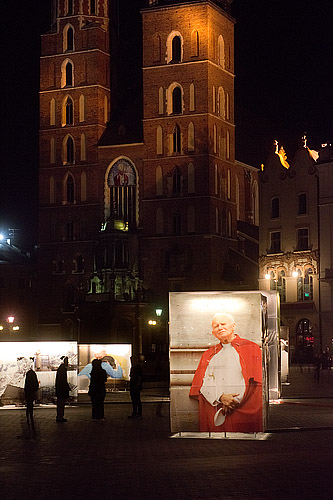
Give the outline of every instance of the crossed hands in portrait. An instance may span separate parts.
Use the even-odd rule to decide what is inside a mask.
[[[226,416],[227,415],[229,414],[240,404],[238,400],[236,399],[239,395],[239,393],[235,393],[233,394],[222,394],[219,399],[222,405],[222,414]]]

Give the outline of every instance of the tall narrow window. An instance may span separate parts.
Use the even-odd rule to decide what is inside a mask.
[[[55,124],[55,107],[56,103],[54,98],[52,98],[50,102],[50,126],[54,126]]]
[[[227,233],[228,237],[232,238],[232,214],[231,210],[228,210],[228,226]]]
[[[162,196],[163,194],[163,181],[162,170],[161,166],[158,166],[156,169],[155,178],[156,176],[156,196]]]
[[[86,159],[86,135],[83,133],[82,132],[80,139],[80,147],[81,145],[80,152],[80,159],[81,161],[85,161]]]
[[[230,149],[230,133],[228,129],[226,132],[226,158],[229,159],[230,159],[231,152]]]
[[[65,146],[64,151],[64,163],[65,163],[69,164],[74,163],[74,142],[72,137],[71,136],[67,136],[65,139],[64,146]]]
[[[180,153],[181,151],[181,136],[180,127],[177,125],[176,125],[173,132],[173,152],[176,153]]]
[[[222,119],[225,119],[225,95],[223,87],[220,86],[218,90],[218,111],[219,117],[220,115]]]
[[[217,151],[217,128],[215,124],[214,123],[213,130],[213,151],[216,155]]]
[[[195,173],[194,166],[192,162],[191,161],[188,165],[188,175],[187,173],[188,179],[188,193],[191,194],[195,193]]]
[[[72,86],[73,84],[73,66],[71,62],[67,62],[66,67],[65,74],[66,72],[66,86]]]
[[[90,0],[90,14],[95,15],[96,15],[96,0]]]
[[[212,86],[212,108],[214,114],[216,111],[216,90],[215,86]]]
[[[218,166],[216,163],[214,166],[214,194],[217,195],[218,193]]]
[[[230,200],[231,198],[231,173],[229,168],[227,171],[227,199]]]
[[[173,172],[173,194],[175,195],[179,195],[181,192],[181,175],[180,171],[178,167],[176,167]]]
[[[181,88],[177,86],[177,87],[174,88],[172,94],[172,111],[174,114],[178,114],[182,113],[182,93]]]
[[[195,88],[194,83],[191,83],[190,86],[190,111],[194,111],[195,109]]]
[[[188,150],[189,152],[193,152],[195,149],[195,135],[194,126],[193,122],[190,122],[188,126]]]
[[[297,229],[297,250],[308,250],[309,248],[309,233],[308,228]]]
[[[66,35],[66,50],[69,51],[73,51],[74,49],[74,32],[72,27],[68,27]]]
[[[198,31],[194,30],[191,34],[191,57],[197,57],[199,54],[199,35]]]
[[[270,246],[269,253],[280,253],[281,251],[281,234],[279,231],[275,231],[270,233]]]
[[[217,206],[215,209],[215,232],[216,234],[220,234],[221,231],[220,226],[221,222],[220,221],[220,214],[219,209]]]
[[[181,60],[181,40],[180,36],[174,36],[172,40],[172,61],[170,61],[174,63],[176,62],[180,62]]]
[[[163,131],[161,126],[159,125],[156,130],[156,153],[159,155],[163,154]]]
[[[81,123],[85,121],[85,96],[82,94],[81,93],[79,100],[79,120]]]
[[[285,302],[286,300],[286,285],[285,272],[286,271],[282,270],[278,273],[277,287],[277,291],[279,292],[281,302]]]
[[[70,175],[68,175],[66,183],[66,199],[67,203],[74,203],[75,196],[74,195],[74,180],[72,176]]]
[[[106,180],[105,193],[105,219],[114,220],[115,228],[124,230],[123,229],[130,226],[135,227],[137,220],[137,178],[135,169],[131,162],[124,158],[119,158],[110,169]]]
[[[66,101],[65,107],[65,111],[66,119],[65,121],[66,125],[73,125],[73,101],[69,96]]]
[[[271,217],[272,219],[281,217],[280,216],[279,205],[279,199],[280,198],[276,197],[271,200]]]
[[[218,64],[223,68],[224,68],[225,62],[225,49],[224,40],[221,34],[218,39]]]
[[[164,89],[165,88],[161,87],[159,89],[159,114],[162,115],[164,114],[164,106],[165,108],[164,101]]]
[[[67,9],[65,10],[67,10],[66,15],[72,15],[73,13],[73,0],[67,0],[67,7],[66,5]]]
[[[228,91],[226,91],[225,94],[225,117],[229,122],[231,114],[230,113],[230,95]]]
[[[177,211],[173,216],[173,220],[172,218],[173,224],[173,234],[176,235],[180,235],[181,233],[181,215],[179,211]]]
[[[153,61],[156,62],[160,62],[161,58],[161,38],[159,34],[155,34],[154,36],[153,43]]]

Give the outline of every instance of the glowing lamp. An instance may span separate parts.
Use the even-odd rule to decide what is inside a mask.
[[[271,275],[267,273],[266,275],[265,273],[265,279],[268,280],[269,280],[271,276],[269,276]]]
[[[159,308],[155,310],[156,316],[159,317],[162,315],[163,310]]]
[[[12,330],[13,328],[13,331],[17,331],[21,328],[18,326],[13,326]]]
[[[156,326],[157,323],[156,320],[149,320],[148,323],[150,326]]]
[[[292,274],[293,277],[298,277],[298,272],[297,271],[293,271]]]
[[[14,316],[10,316],[7,318],[7,322],[9,323],[13,323],[15,318]]]
[[[1,332],[4,328],[1,324],[0,326],[0,330]]]

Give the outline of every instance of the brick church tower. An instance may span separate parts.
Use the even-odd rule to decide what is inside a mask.
[[[162,307],[167,321],[168,291],[251,289],[256,288],[257,272],[256,260],[257,186],[255,169],[235,161],[234,92],[234,21],[229,12],[231,0],[168,1],[164,0],[59,0],[54,2],[52,29],[42,39],[40,109],[40,189],[39,212],[39,333],[41,337],[77,338],[82,341],[131,342],[139,353],[148,351],[155,342],[145,324],[156,307]]]

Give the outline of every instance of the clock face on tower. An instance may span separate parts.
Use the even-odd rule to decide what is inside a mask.
[[[133,167],[129,161],[124,159],[119,159],[113,166],[110,171],[108,179],[108,186],[136,186],[136,175]]]

